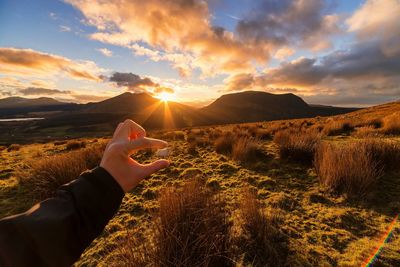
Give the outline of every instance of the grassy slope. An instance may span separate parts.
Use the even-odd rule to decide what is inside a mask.
[[[400,186],[399,173],[389,174],[366,201],[351,201],[339,196],[330,194],[321,187],[313,169],[309,166],[284,162],[279,159],[277,146],[271,141],[263,141],[262,148],[268,157],[250,166],[245,166],[215,152],[213,146],[197,147],[197,154],[191,156],[187,152],[187,142],[183,140],[169,141],[173,152],[170,158],[172,166],[156,174],[144,182],[132,192],[127,194],[119,211],[106,228],[103,234],[94,241],[76,265],[109,265],[113,260],[113,256],[118,254],[118,245],[122,237],[126,236],[129,231],[146,231],[150,226],[151,214],[157,207],[156,193],[166,185],[179,185],[194,175],[201,175],[206,179],[209,186],[223,193],[227,199],[232,211],[236,211],[238,194],[242,188],[247,187],[255,189],[260,200],[267,206],[271,205],[279,207],[283,211],[284,217],[282,228],[289,237],[290,261],[292,265],[347,266],[358,266],[373,250],[393,218],[394,210],[400,208]],[[18,151],[8,152],[2,149],[0,156],[0,218],[29,208],[33,203],[24,196],[24,192],[18,185],[15,169],[29,159],[63,152],[63,146],[57,146],[50,143],[26,145]],[[379,259],[382,266],[394,266],[400,263],[400,223],[397,222],[391,242],[386,245]],[[399,103],[377,108],[375,115],[365,111],[360,111],[341,116],[352,117],[369,116],[383,116],[400,109]],[[344,135],[333,137],[327,137],[326,141],[343,142],[354,137]],[[146,161],[153,159],[138,153],[139,160]],[[400,138],[392,138],[400,143]],[[228,128],[232,126],[219,127]]]

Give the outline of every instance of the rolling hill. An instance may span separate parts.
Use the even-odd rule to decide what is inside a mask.
[[[0,99],[0,117],[28,116],[31,113],[38,112],[61,111],[65,111],[74,110],[78,108],[79,104],[61,102],[54,99],[53,98],[43,97],[32,99],[20,97],[7,97],[9,98]]]
[[[6,135],[17,132],[23,141],[26,135],[32,137],[49,136],[78,136],[88,134],[109,134],[114,128],[117,123],[126,119],[133,119],[148,129],[161,129],[220,124],[264,121],[334,115],[354,111],[355,109],[320,106],[310,106],[299,97],[293,94],[285,94],[277,95],[264,92],[247,91],[238,93],[223,95],[208,106],[199,109],[175,102],[164,102],[145,93],[126,93],[98,102],[82,104],[63,103],[50,98],[26,99],[16,97],[0,100],[0,117],[12,117],[35,116],[45,117],[45,119],[20,126],[15,125],[11,129],[9,125],[0,125]]]

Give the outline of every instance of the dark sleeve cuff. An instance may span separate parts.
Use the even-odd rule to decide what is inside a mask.
[[[85,172],[81,175],[83,176],[87,179],[97,183],[101,189],[108,192],[112,198],[119,199],[123,200],[122,199],[125,193],[124,192],[121,187],[118,183],[108,171],[101,167],[97,167],[89,171]],[[87,173],[92,173],[92,175],[84,175]]]
[[[104,169],[100,167],[97,167],[89,171],[83,172],[78,179],[60,188],[71,192],[75,200],[75,204],[83,220],[89,225],[88,228],[92,229],[93,237],[98,236],[104,228],[108,222],[118,210],[124,196],[124,192],[120,186],[110,174]]]

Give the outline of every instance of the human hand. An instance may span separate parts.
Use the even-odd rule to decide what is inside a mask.
[[[169,161],[162,159],[153,162],[149,164],[141,164],[130,157],[136,150],[147,148],[163,148],[167,146],[167,142],[160,140],[146,137],[146,132],[142,127],[131,120],[125,120],[125,122],[119,124],[114,133],[113,137],[107,146],[101,161],[100,166],[109,172],[125,192],[127,192],[135,188],[138,183],[146,177],[161,169],[169,166]]]

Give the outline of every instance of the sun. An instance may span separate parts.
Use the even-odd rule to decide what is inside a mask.
[[[174,95],[170,93],[166,92],[161,92],[163,93],[158,94],[157,99],[158,97],[161,101],[166,102],[174,100]]]

